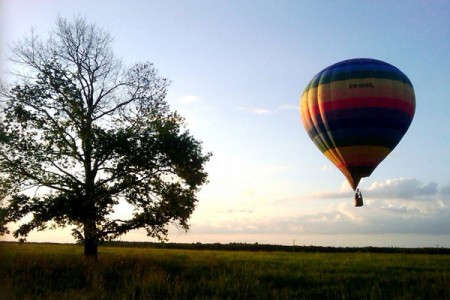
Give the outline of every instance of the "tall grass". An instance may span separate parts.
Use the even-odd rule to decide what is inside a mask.
[[[306,253],[217,251],[203,250],[186,250],[110,247],[99,248],[99,260],[95,262],[84,259],[81,247],[74,245],[12,244],[0,244],[0,295],[0,299],[186,299],[450,299],[450,255],[359,253]]]

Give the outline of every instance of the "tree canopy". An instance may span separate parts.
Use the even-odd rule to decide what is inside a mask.
[[[149,236],[163,238],[167,235],[167,224],[174,223],[187,230],[189,218],[195,208],[198,190],[207,182],[207,173],[204,168],[211,154],[203,152],[201,142],[195,139],[186,128],[183,118],[171,109],[165,100],[169,83],[167,79],[160,76],[152,63],[139,63],[127,68],[113,53],[111,35],[79,17],[71,21],[58,17],[55,29],[45,41],[33,33],[11,46],[12,60],[18,65],[15,84],[8,88],[3,85],[0,114],[0,233],[8,233],[8,224],[21,221],[21,225],[13,233],[16,238],[24,238],[33,230],[43,230],[50,226],[72,226],[77,239],[85,243],[85,255],[96,255],[98,242],[115,238],[134,229],[145,228]],[[121,200],[133,206],[133,214],[127,218],[118,217],[114,212]]]

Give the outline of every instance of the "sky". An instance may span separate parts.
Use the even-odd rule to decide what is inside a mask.
[[[71,19],[79,15],[114,35],[113,50],[127,64],[146,61],[154,62],[161,76],[171,79],[167,100],[171,107],[186,118],[190,132],[203,143],[204,151],[214,153],[206,168],[209,174],[209,182],[198,195],[199,202],[190,220],[191,228],[187,233],[174,227],[170,227],[169,242],[227,243],[231,242],[292,245],[410,247],[450,247],[450,61],[450,1],[426,0],[321,1],[205,0],[134,1],[0,0],[0,41],[1,75],[8,77],[8,46],[30,33],[31,27],[43,38],[54,28],[57,16]],[[353,206],[353,192],[340,171],[317,149],[304,130],[299,113],[300,94],[313,76],[327,66],[342,60],[360,57],[379,59],[394,65],[407,75],[414,86],[416,97],[416,114],[411,126],[400,143],[369,177],[362,180],[360,186],[366,204],[358,209]],[[28,241],[74,242],[68,229],[30,233]],[[154,241],[138,230],[120,238],[129,241]],[[5,236],[0,239],[10,240],[12,236]]]

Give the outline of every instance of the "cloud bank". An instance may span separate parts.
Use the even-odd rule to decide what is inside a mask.
[[[269,109],[265,108],[257,107],[239,107],[240,112],[241,111],[244,111],[249,113],[261,115],[273,113],[273,111]]]
[[[254,114],[262,115],[271,114],[281,111],[287,111],[285,110],[292,111],[299,111],[299,107],[298,105],[286,104],[282,104],[276,108],[258,107],[239,107],[238,110]]]
[[[443,239],[447,239],[450,247],[450,183],[441,187],[435,182],[424,183],[414,178],[395,178],[380,182],[374,182],[364,191],[365,201],[365,206],[358,208],[353,207],[352,192],[348,188],[337,192],[319,193],[308,196],[293,197],[274,201],[264,205],[273,205],[265,210],[270,212],[263,215],[259,214],[260,206],[245,211],[239,208],[221,212],[221,217],[214,220],[208,220],[192,225],[194,234],[241,235],[279,236],[284,235],[298,237],[309,235],[329,235],[364,236],[377,235],[396,236],[439,236]],[[302,207],[315,205],[319,199],[323,199],[322,203],[326,203],[315,210],[302,211]],[[280,207],[284,207],[284,214]]]

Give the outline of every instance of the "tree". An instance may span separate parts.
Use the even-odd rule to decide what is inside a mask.
[[[186,230],[190,227],[187,222],[195,207],[197,192],[208,181],[204,166],[211,154],[202,152],[201,142],[194,139],[185,126],[183,118],[171,110],[165,100],[169,81],[159,76],[152,63],[140,63],[126,69],[120,60],[115,57],[111,48],[112,40],[110,34],[78,17],[71,21],[61,18],[57,19],[56,28],[45,42],[33,33],[11,47],[12,60],[21,66],[16,78],[20,80],[13,88],[2,88],[0,138],[0,233],[9,233],[7,224],[22,221],[21,225],[13,233],[14,237],[23,239],[33,230],[45,230],[48,226],[57,227],[73,226],[73,235],[84,244],[84,255],[97,257],[97,245],[102,241],[113,239],[134,229],[145,228],[148,235],[162,239],[167,236],[167,224],[173,223]],[[113,212],[122,200],[133,206],[133,214],[123,218],[114,217]]]

